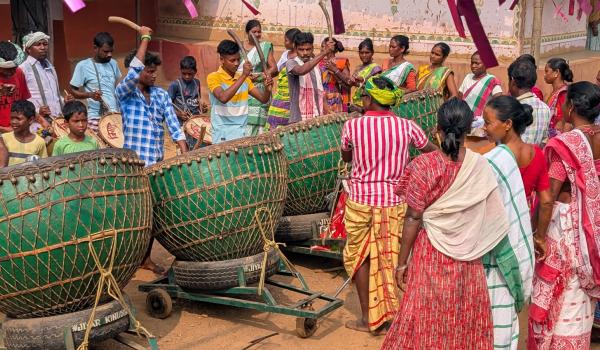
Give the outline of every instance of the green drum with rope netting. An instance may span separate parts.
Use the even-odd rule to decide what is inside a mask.
[[[0,311],[13,318],[43,317],[78,311],[94,305],[100,277],[100,268],[107,269],[112,261],[113,265],[111,272],[120,288],[127,284],[140,264],[149,245],[152,215],[150,187],[143,170],[143,164],[132,151],[119,149],[106,149],[43,159],[38,161],[0,169],[0,278]],[[100,300],[107,300],[109,296],[105,295]],[[93,255],[98,257],[99,267]]]
[[[265,134],[254,137],[248,137],[205,147],[156,164],[147,169],[154,199],[154,236],[164,247],[180,261],[209,262],[242,258],[261,253],[265,245],[265,239],[272,240],[275,226],[281,216],[286,196],[287,170],[282,143],[272,135]]]
[[[278,128],[270,132],[279,137],[284,146],[284,150],[288,165],[288,195],[284,212],[286,216],[311,214],[328,210],[326,196],[336,191],[338,173],[340,169],[341,132],[344,122],[356,115],[344,113],[338,113],[319,117]]]
[[[428,137],[434,144],[438,144],[435,136],[437,127],[437,111],[444,101],[442,93],[435,90],[427,89],[410,93],[404,95],[396,106],[392,107],[393,112],[398,116],[415,121],[421,127]],[[411,146],[410,153],[411,157],[415,157],[421,153]]]

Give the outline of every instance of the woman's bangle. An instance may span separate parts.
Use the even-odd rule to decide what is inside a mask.
[[[148,39],[148,41],[151,41],[152,38],[151,35],[144,34],[146,35],[141,35],[141,39],[143,40],[144,39]]]

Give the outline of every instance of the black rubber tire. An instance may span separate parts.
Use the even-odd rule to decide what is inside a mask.
[[[318,236],[318,232],[313,232],[318,227],[318,223],[323,219],[328,219],[330,216],[329,212],[320,212],[320,213],[292,216],[285,216],[281,218],[275,233],[275,240],[278,242],[297,242],[312,239],[314,235]]]
[[[66,349],[64,334],[64,328],[80,327],[72,333],[75,347],[79,346],[83,340],[86,325],[92,308],[66,314],[47,317],[24,319],[15,319],[7,318],[2,324],[5,345],[7,350],[59,350]],[[130,318],[117,301],[112,301],[97,307],[95,320],[103,320],[108,316],[118,314],[119,318],[92,328],[89,339],[91,344],[115,337],[129,328]]]
[[[151,317],[159,319],[165,319],[171,314],[173,305],[171,297],[166,290],[157,288],[152,290],[147,294],[146,301],[146,310]]]
[[[318,328],[319,324],[318,323],[318,319],[304,318],[300,317],[296,319],[296,332],[299,338],[307,338],[311,337],[315,333]]]
[[[259,280],[263,261],[264,253],[260,253],[255,255],[243,258],[229,260],[208,262],[175,261],[172,266],[176,284],[184,288],[208,290],[216,290],[239,286],[238,285],[237,267],[243,266],[245,273],[246,284],[256,283]],[[267,262],[266,277],[271,276],[277,272],[279,256],[275,250],[271,250],[268,254]]]

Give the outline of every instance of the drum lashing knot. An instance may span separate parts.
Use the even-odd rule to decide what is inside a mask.
[[[261,217],[261,213],[264,213],[267,217],[269,223],[273,223],[273,215],[269,208],[263,206],[257,209],[254,214],[254,219],[256,222],[264,242],[263,249],[264,253],[262,263],[260,278],[258,288],[258,295],[262,295],[262,291],[264,288],[268,258],[268,254],[271,250],[275,249],[281,260],[289,271],[295,276],[296,276],[298,272],[293,265],[281,251],[279,245],[285,246],[285,243],[278,243],[274,241],[274,233],[272,229],[270,237],[267,237],[267,230],[263,225],[264,223]]]
[[[82,343],[78,346],[77,350],[87,350],[89,345],[89,337],[96,314],[97,308],[100,301],[105,287],[107,294],[115,300],[119,302],[122,307],[128,314],[133,328],[139,337],[142,333],[148,338],[153,338],[152,334],[142,326],[132,313],[129,306],[125,300],[117,282],[112,272],[114,265],[115,257],[117,253],[117,235],[116,231],[112,231],[112,240],[111,249],[109,253],[109,263],[107,268],[103,266],[97,253],[94,246],[94,240],[90,239],[88,243],[90,253],[100,274],[94,305],[88,319]],[[102,239],[108,239],[104,235]]]

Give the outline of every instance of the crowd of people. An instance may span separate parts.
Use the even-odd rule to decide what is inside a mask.
[[[148,166],[162,160],[165,129],[184,153],[198,142],[184,133],[181,126],[192,116],[210,112],[213,143],[229,141],[334,112],[356,111],[363,115],[345,122],[341,135],[342,159],[353,164],[344,221],[348,239],[344,251],[344,266],[356,284],[361,310],[360,318],[345,325],[357,331],[386,334],[382,349],[434,348],[463,349],[516,348],[519,337],[518,313],[529,303],[528,349],[585,349],[589,347],[597,299],[600,295],[600,90],[599,83],[575,82],[568,61],[554,57],[545,64],[544,82],[553,88],[548,97],[537,86],[537,64],[531,54],[518,57],[508,68],[508,90],[503,92],[500,80],[488,72],[477,51],[471,57],[471,73],[458,85],[453,71],[444,64],[452,49],[445,43],[436,43],[431,50],[428,64],[417,67],[408,61],[410,38],[398,34],[389,40],[389,58],[381,66],[373,61],[374,45],[368,37],[357,47],[361,64],[352,71],[341,41],[326,37],[316,53],[313,34],[294,28],[284,32],[285,53],[276,62],[272,43],[263,40],[260,21],[248,21],[245,41],[222,40],[218,45],[219,69],[205,77],[209,91],[210,106],[202,101],[195,57],[185,56],[180,61],[181,76],[165,90],[155,85],[161,58],[147,50],[153,30],[141,26],[139,47],[126,57],[124,77],[112,56],[114,41],[109,33],[98,33],[93,40],[94,56],[78,62],[63,96],[56,71],[48,58],[49,36],[41,31],[24,36],[22,48],[4,40],[0,44],[0,168],[46,157],[97,149],[99,145],[89,132],[97,132],[102,115],[119,112],[122,116],[124,147],[133,150]],[[437,90],[446,100],[437,113],[437,142],[432,142],[417,123],[391,112],[404,94],[423,89]],[[486,137],[497,146],[481,156],[465,147],[467,137]],[[58,117],[64,118],[70,133],[57,140],[51,124]],[[164,272],[149,259],[149,252],[144,266],[158,273]],[[423,153],[411,161],[408,150],[412,145]]]

